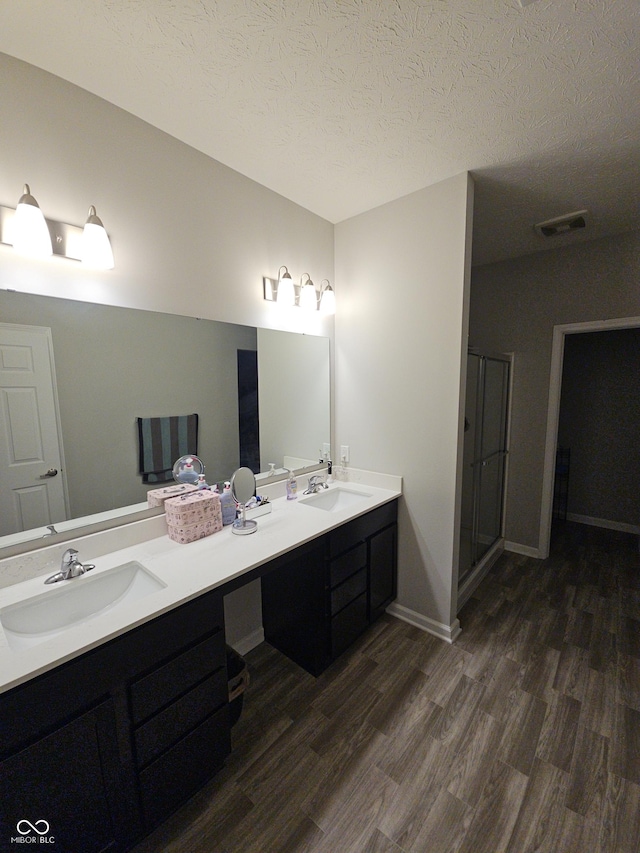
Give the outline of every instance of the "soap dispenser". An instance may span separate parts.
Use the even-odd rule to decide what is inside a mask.
[[[231,485],[229,481],[225,481],[223,491],[220,497],[220,501],[222,518],[222,522],[225,526],[234,523],[236,516],[236,504],[231,491]]]
[[[286,494],[287,500],[293,500],[297,499],[297,480],[294,472],[290,470],[288,478],[286,482]]]

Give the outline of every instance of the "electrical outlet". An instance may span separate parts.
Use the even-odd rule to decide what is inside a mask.
[[[349,462],[349,445],[340,445],[340,460],[343,462]]]
[[[323,443],[322,448],[322,455],[324,460],[329,460],[331,457],[331,453],[330,444],[328,443]]]

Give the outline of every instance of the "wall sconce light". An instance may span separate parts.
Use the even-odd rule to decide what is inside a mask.
[[[319,303],[319,309],[321,314],[328,315],[335,315],[336,311],[335,293],[332,288],[328,280],[324,279],[321,285]],[[324,281],[327,284],[323,287]]]
[[[95,206],[90,206],[88,216],[83,230],[82,243],[82,262],[96,269],[112,269],[114,265],[113,251],[106,231],[101,220],[96,214]]]
[[[310,312],[319,310],[324,315],[335,314],[335,294],[328,280],[324,279],[318,292],[307,272],[302,275],[300,285],[295,285],[286,267],[286,265],[279,268],[278,279],[263,277],[263,297],[266,301],[275,302],[279,305],[298,307]]]
[[[293,281],[288,271],[286,266],[281,266],[278,274],[279,278],[277,288],[276,302],[281,305],[291,306],[295,305],[295,293]]]
[[[303,310],[309,311],[313,311],[317,310],[318,304],[316,289],[308,273],[304,273],[301,280],[298,303]],[[307,277],[307,281],[303,283],[305,276]]]
[[[15,250],[21,254],[33,257],[46,257],[52,255],[53,251],[51,238],[45,218],[36,200],[31,194],[29,185],[25,184],[13,218],[13,232],[11,241]]]
[[[107,233],[93,206],[89,207],[89,214],[84,228],[46,219],[30,191],[29,186],[25,184],[23,193],[15,210],[9,207],[0,206],[0,243],[12,245],[15,250],[25,255],[42,258],[52,255],[82,262],[87,266],[97,269],[112,269],[114,265],[113,253]]]

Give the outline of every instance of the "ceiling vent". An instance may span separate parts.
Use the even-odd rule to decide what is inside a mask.
[[[547,237],[551,237],[586,228],[587,210],[581,210],[542,222],[534,225],[534,229],[540,236]]]

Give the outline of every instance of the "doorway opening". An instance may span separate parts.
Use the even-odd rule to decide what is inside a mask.
[[[560,416],[560,409],[566,335],[640,328],[640,317],[614,319],[606,321],[597,321],[554,326],[552,356],[544,467],[539,546],[540,555],[543,559],[549,556],[553,511],[554,488],[556,477],[556,465]]]

